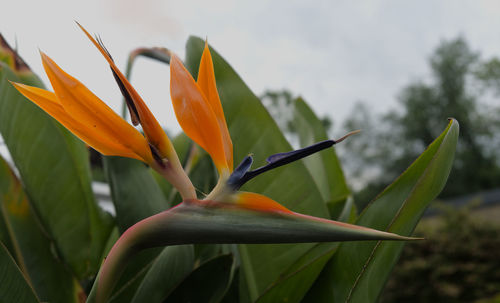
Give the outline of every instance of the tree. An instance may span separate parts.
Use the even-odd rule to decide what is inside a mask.
[[[282,130],[289,141],[293,146],[297,147],[299,139],[297,137],[298,133],[294,121],[294,113],[295,101],[299,98],[286,88],[281,90],[266,90],[260,97],[263,103],[281,130]],[[326,115],[319,117],[327,133],[331,130],[333,123],[329,116]]]
[[[463,37],[458,38],[442,42],[433,53],[428,62],[433,76],[427,81],[415,81],[402,89],[398,99],[402,110],[393,110],[380,116],[373,115],[366,105],[356,105],[353,112],[344,124],[344,129],[363,128],[369,132],[369,136],[360,137],[361,143],[351,140],[345,144],[344,153],[358,163],[347,168],[355,171],[354,175],[359,174],[368,167],[379,167],[378,171],[384,171],[384,175],[376,174],[368,177],[364,190],[359,190],[358,195],[364,203],[373,191],[387,184],[395,177],[432,142],[438,131],[445,124],[448,117],[455,117],[460,123],[461,132],[453,170],[449,182],[442,195],[444,197],[482,190],[497,186],[500,175],[499,158],[492,143],[498,140],[498,125],[494,121],[495,117],[489,113],[500,109],[485,105],[482,101],[488,92],[487,88],[495,88],[500,93],[500,60],[481,61],[479,53],[471,50]]]

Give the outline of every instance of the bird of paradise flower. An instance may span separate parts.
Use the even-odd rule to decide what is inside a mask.
[[[267,160],[267,165],[251,170],[252,157],[248,156],[233,170],[233,146],[216,86],[214,70],[209,48],[206,42],[196,82],[176,55],[171,54],[170,65],[171,78],[170,89],[175,115],[184,132],[210,155],[218,172],[219,178],[216,186],[205,198],[198,199],[195,189],[181,165],[172,143],[140,96],[116,65],[100,39],[94,39],[82,26],[78,24],[84,32],[106,59],[125,99],[133,124],[142,126],[144,135],[119,116],[80,82],[65,72],[47,55],[41,53],[42,62],[54,92],[18,83],[12,83],[21,93],[57,120],[75,135],[102,154],[133,158],[144,162],[165,177],[179,192],[183,200],[177,206],[140,221],[124,232],[111,249],[99,272],[96,299],[98,303],[106,302],[128,259],[142,249],[159,246],[198,243],[286,243],[367,240],[409,240],[414,239],[368,228],[306,215],[293,212],[275,201],[261,194],[239,191],[240,187],[251,179],[267,171],[300,159],[329,147],[345,139],[349,134],[337,140],[327,140],[299,150],[272,155]]]

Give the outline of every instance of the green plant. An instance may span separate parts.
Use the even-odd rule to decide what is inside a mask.
[[[21,178],[22,184],[4,161],[0,161],[1,214],[4,219],[0,225],[2,267],[7,269],[0,277],[0,300],[71,302],[80,301],[149,302],[368,302],[376,300],[405,242],[398,241],[381,242],[380,239],[408,239],[424,210],[442,189],[450,172],[458,134],[458,123],[451,119],[445,130],[409,168],[357,216],[337,158],[330,146],[340,141],[327,140],[323,126],[303,100],[297,100],[296,112],[300,136],[322,142],[293,151],[277,126],[260,102],[230,66],[212,49],[213,67],[217,81],[216,91],[208,48],[201,39],[192,37],[187,44],[186,70],[175,56],[166,58],[171,65],[171,91],[177,116],[185,132],[209,153],[210,158],[182,135],[170,142],[138,95],[118,69],[102,44],[94,41],[110,64],[131,112],[132,120],[142,124],[146,139],[118,119],[78,81],[65,73],[47,56],[41,55],[56,94],[18,83],[41,87],[41,82],[2,40],[2,61],[0,67],[0,130]],[[92,193],[87,147],[60,124],[18,93],[9,81],[74,133],[107,156],[103,160],[116,212],[114,217],[101,210]],[[195,195],[193,188],[218,177],[218,182],[205,201]],[[251,162],[261,163],[271,154],[263,168],[250,170]],[[385,231],[378,231],[324,219],[333,219]],[[214,101],[218,90],[222,104],[221,112]],[[99,266],[112,247],[111,252],[98,276]],[[232,172],[232,158],[242,163]],[[340,240],[373,240],[362,242],[329,242]],[[306,160],[275,169],[309,155]],[[165,53],[152,50],[154,59]],[[297,244],[252,244],[257,243],[290,243],[313,242]],[[225,132],[231,133],[234,151]],[[198,80],[196,85],[187,70]],[[284,201],[282,206],[270,199]],[[199,69],[208,75],[198,76]],[[243,186],[246,193],[237,191]]]

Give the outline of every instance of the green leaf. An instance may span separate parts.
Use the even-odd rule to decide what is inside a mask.
[[[451,169],[458,137],[459,127],[457,121],[450,120],[448,127],[404,173],[372,202],[367,207],[360,216],[356,223],[360,225],[405,235],[411,235],[420,218],[428,205],[441,191],[445,184]],[[385,283],[404,246],[404,242],[362,242],[342,243],[337,252],[325,268],[319,279],[322,285],[316,285],[304,302],[314,302],[307,300],[316,300],[315,302],[375,302]]]
[[[66,130],[57,122],[32,103],[23,97],[8,81],[9,80],[42,87],[40,80],[28,70],[16,71],[12,70],[4,63],[0,61],[0,131],[23,181],[28,196],[44,228],[54,241],[58,251],[79,278],[87,278],[95,274],[100,263],[100,256],[112,226],[111,217],[103,212],[97,205],[92,192],[87,150],[84,144]]]
[[[273,303],[278,302],[289,303],[298,302],[302,299],[316,279],[325,265],[333,254],[339,243],[320,243],[314,247],[287,270],[278,281],[261,296],[257,301],[257,303]]]
[[[113,303],[120,303],[131,302],[134,295],[141,284],[147,272],[155,260],[155,258],[159,256],[162,250],[161,248],[150,249],[145,250],[137,254],[129,263],[124,272],[123,276],[119,280],[111,298],[106,302]],[[96,302],[97,283],[101,272],[99,274],[93,285],[86,302],[88,303],[92,303]]]
[[[113,203],[115,204],[117,225],[122,233],[132,225],[145,218],[152,216],[169,208],[170,204],[167,199],[158,182],[154,177],[150,168],[136,160],[118,157],[102,157],[111,190]],[[134,257],[128,265],[122,277],[117,284],[116,291],[112,299],[116,302],[131,301],[133,297],[138,296],[139,300],[145,296],[145,292],[151,287],[153,278],[160,277],[160,273],[150,267],[155,264],[160,265],[163,270],[162,274],[166,275],[172,272],[176,272],[176,266],[192,262],[192,253],[185,253],[188,248],[184,246],[183,250],[171,248],[157,249],[145,251],[139,255]],[[157,289],[157,294],[161,296],[161,291],[168,291],[165,287]],[[176,263],[169,262],[167,258],[176,259]],[[165,282],[164,278],[156,282]],[[143,282],[146,277],[150,282]],[[180,144],[184,142],[179,140]]]
[[[169,208],[170,205],[152,174],[150,169],[143,163],[137,160],[119,157],[103,156],[103,163],[110,187],[112,199],[116,212],[116,222],[121,234],[131,226],[139,221]]]
[[[337,201],[338,202],[331,202],[327,203],[330,213],[337,221],[344,222],[352,224],[356,221],[358,213],[356,205],[352,196],[351,195],[341,203]]]
[[[212,49],[212,55],[218,90],[224,110],[231,136],[233,140],[235,164],[240,162],[248,153],[253,153],[255,162],[258,166],[264,164],[266,157],[272,154],[293,150],[274,121],[260,101],[250,90],[225,60],[216,52]],[[243,190],[261,193],[279,202],[294,211],[325,218],[330,216],[316,185],[303,163],[300,161],[285,167],[271,171],[254,179],[245,185]],[[252,300],[256,300],[279,276],[315,244],[281,245],[240,245],[241,261],[241,272],[245,277]],[[192,37],[187,41],[186,52],[186,68],[196,77],[204,43],[202,39]]]
[[[116,211],[116,221],[120,234],[136,223],[143,219],[156,214],[168,208],[169,204],[157,181],[153,177],[151,169],[141,162],[133,159],[118,157],[103,156],[103,162],[111,191],[112,200]],[[122,302],[124,297],[130,300],[143,279],[148,267],[160,253],[162,249],[154,249],[142,253],[134,258],[126,269],[121,279],[118,281],[115,296]],[[94,283],[94,289],[98,283]]]
[[[104,249],[101,256],[101,260],[104,260],[115,242],[117,241],[120,235],[117,227],[115,226],[112,230],[104,247]]]
[[[39,301],[31,287],[16,264],[14,260],[7,250],[3,243],[0,243],[0,302],[12,302],[35,303],[39,303]]]
[[[211,303],[220,302],[229,286],[232,277],[233,257],[231,253],[226,255],[221,255],[202,264],[187,277],[164,302],[170,302]]]
[[[345,201],[350,193],[346,183],[340,163],[333,147],[318,153],[310,156],[304,159],[305,164],[322,195],[324,201],[334,204]],[[305,147],[321,141],[329,139],[322,123],[311,109],[302,98],[296,98],[294,104],[294,127],[297,131],[301,147]]]
[[[3,243],[6,248],[9,252],[11,254],[15,254],[15,249],[10,237],[8,228],[4,219],[0,220],[0,242]],[[0,193],[6,191],[6,186],[9,182],[6,182],[0,178]],[[0,208],[0,217],[4,216],[3,215]],[[0,200],[1,202],[4,197],[0,196]]]
[[[199,243],[203,244],[212,243],[228,244],[245,243],[289,243],[322,242],[388,239],[386,240],[412,240],[410,238],[366,228],[290,212],[276,211],[259,211],[237,206],[233,203],[228,203],[213,201],[194,200],[187,200],[173,208],[138,222],[119,239],[110,252],[101,269],[97,284],[100,290],[96,301],[103,303],[109,296],[127,264],[139,252],[148,248],[175,245]]]
[[[194,254],[192,245],[184,245],[180,246],[171,246],[164,248],[162,252],[155,260],[146,274],[132,300],[133,303],[151,302],[149,303],[162,302],[189,273],[193,270],[194,264]],[[194,284],[192,289],[200,287]]]
[[[134,295],[141,284],[147,272],[151,267],[155,260],[160,254],[162,252],[162,248],[154,248],[156,249],[145,250],[134,257],[128,265],[122,277],[117,284],[118,286],[109,301],[109,303],[120,303],[131,302]],[[90,300],[86,302],[95,302]]]
[[[242,300],[240,300],[239,288],[240,284],[239,277],[240,277],[239,272],[239,266],[235,264],[234,267],[235,266],[232,280],[224,296],[220,302],[223,303],[231,303],[238,302],[242,303]]]
[[[53,244],[46,236],[39,226],[38,221],[29,204],[28,200],[22,189],[21,184],[5,161],[0,156],[0,215],[8,228],[16,257],[18,263],[35,290],[38,296],[42,301],[59,302],[63,303],[68,302],[79,302],[78,297],[82,295],[83,291],[75,279],[62,262],[56,258],[52,251],[51,247]]]

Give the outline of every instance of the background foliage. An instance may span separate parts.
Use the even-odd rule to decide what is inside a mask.
[[[500,248],[500,227],[497,222],[483,222],[471,215],[472,205],[459,209],[444,205],[445,210],[443,222],[425,222],[417,230],[417,234],[425,237],[429,240],[420,242],[415,245],[408,245],[404,251],[399,262],[389,280],[386,288],[381,297],[381,302],[420,302],[424,301],[445,302],[473,302],[481,298],[488,299],[480,302],[499,302],[493,299],[499,295],[500,283],[500,274],[497,269],[500,265],[496,253]]]

